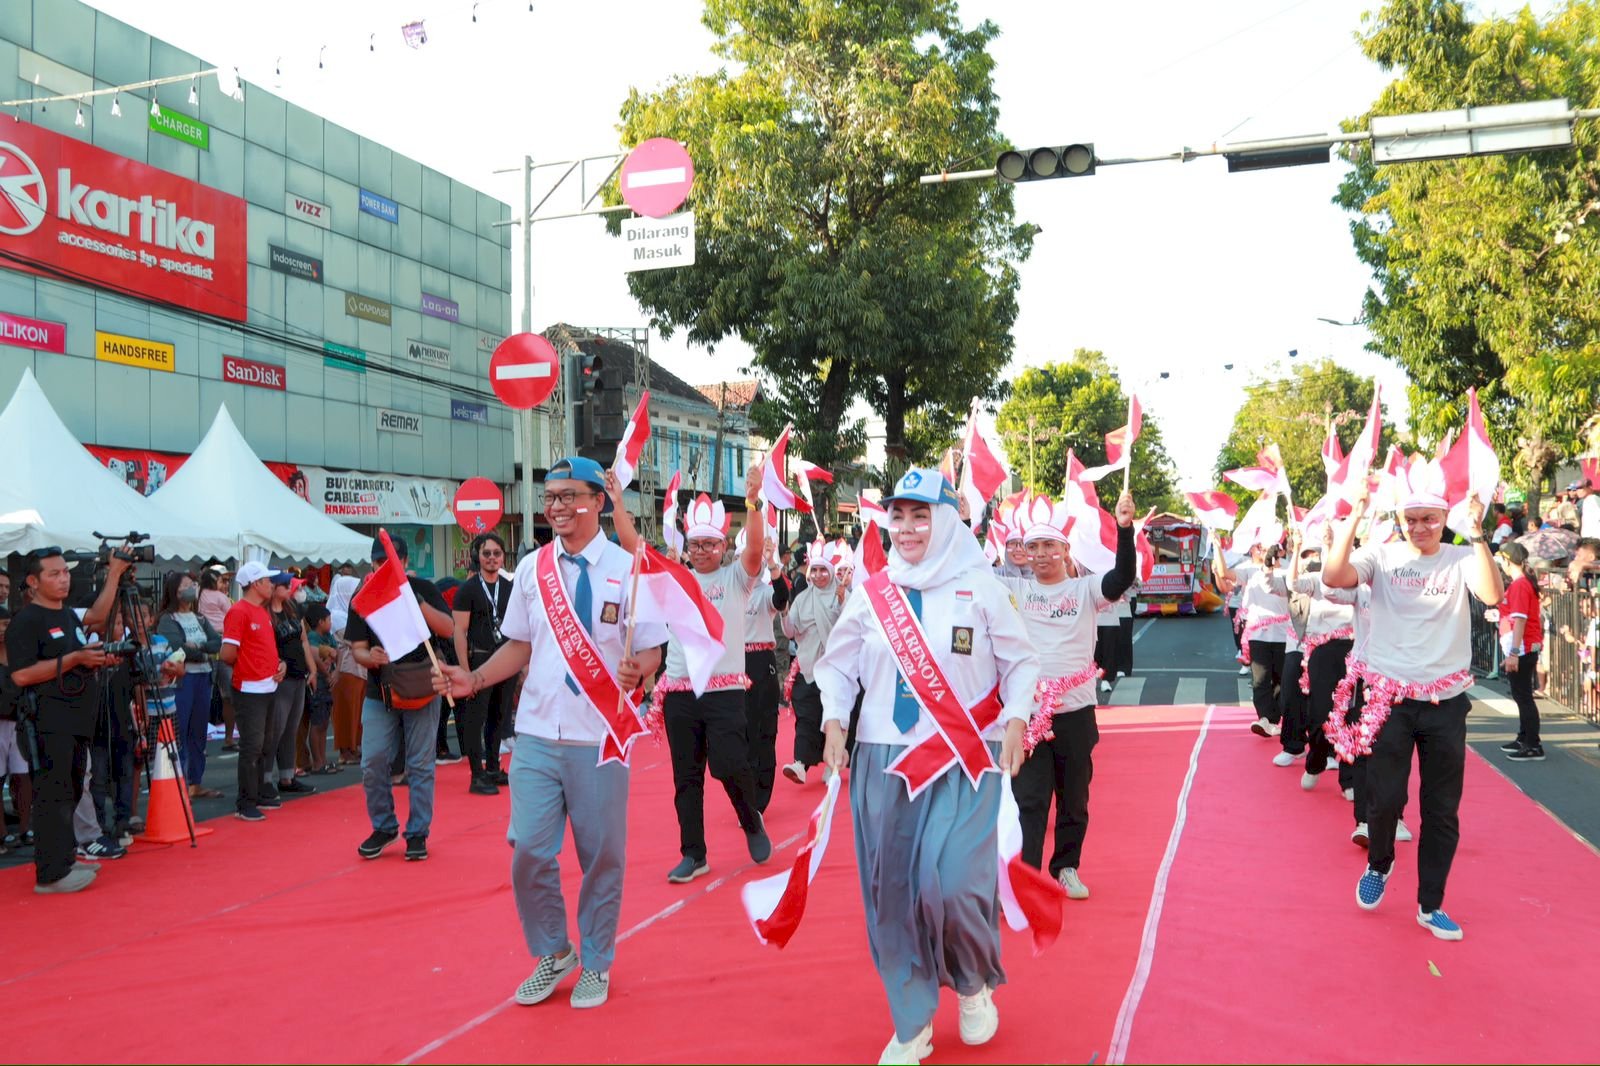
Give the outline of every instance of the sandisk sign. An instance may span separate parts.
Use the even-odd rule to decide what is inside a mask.
[[[9,265],[125,292],[235,320],[246,319],[246,205],[242,199],[27,123],[16,122],[0,130],[0,248],[9,258]]]
[[[281,391],[286,390],[286,369],[281,366],[268,364],[224,354],[222,364],[222,378],[226,382]]]

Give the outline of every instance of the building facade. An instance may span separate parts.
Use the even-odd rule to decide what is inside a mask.
[[[192,451],[223,404],[258,455],[333,518],[365,529],[381,523],[406,535],[419,572],[438,577],[453,570],[462,545],[448,505],[460,480],[479,475],[506,486],[514,479],[511,416],[487,389],[487,359],[510,325],[510,254],[507,204],[248,83],[238,101],[207,77],[84,101],[26,106],[0,127],[0,403],[30,368],[66,424],[92,451],[150,492]],[[203,70],[214,65],[74,0],[0,1],[0,83],[16,98],[85,92]]]

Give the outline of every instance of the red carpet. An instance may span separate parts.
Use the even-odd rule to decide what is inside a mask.
[[[443,767],[429,862],[406,865],[395,848],[373,863],[353,852],[368,830],[358,789],[344,789],[291,803],[260,826],[221,819],[199,848],[136,848],[80,896],[42,897],[31,894],[31,868],[0,875],[0,917],[10,936],[0,967],[0,991],[29,1014],[7,1044],[17,1061],[104,1062],[464,1061],[859,1062],[873,1059],[890,1033],[887,1008],[867,954],[847,814],[813,890],[806,922],[785,951],[759,946],[738,905],[738,883],[757,872],[745,859],[743,840],[720,794],[707,794],[712,875],[687,886],[668,885],[663,874],[678,858],[666,751],[645,742],[635,758],[630,817],[630,871],[610,1003],[599,1011],[573,1012],[561,994],[535,1009],[508,1005],[509,994],[530,969],[507,883],[506,798],[469,797],[464,766]],[[1030,958],[1026,938],[1006,933],[1007,986],[996,996],[1005,1023],[991,1046],[968,1050],[957,1038],[953,996],[936,1020],[934,1061],[1101,1061],[1129,978],[1201,710],[1163,707],[1103,709],[1085,877],[1095,898],[1069,908],[1063,940],[1043,956]],[[784,861],[821,791],[817,784],[801,790],[780,779],[768,821]],[[570,908],[575,905],[579,871],[570,851],[563,864]]]
[[[1399,843],[1394,877],[1378,911],[1358,910],[1353,897],[1365,854],[1349,842],[1352,815],[1329,777],[1309,794],[1299,788],[1300,769],[1271,766],[1276,745],[1249,734],[1247,712],[1219,708],[1203,747],[1154,949],[1153,966],[1133,1021],[1127,1062],[1593,1062],[1600,1058],[1600,1035],[1593,1024],[1595,988],[1600,987],[1600,907],[1595,906],[1600,858],[1474,754],[1469,754],[1461,815],[1462,837],[1447,890],[1446,909],[1466,930],[1461,943],[1440,942],[1415,924],[1416,843]],[[1413,776],[1407,824],[1417,829],[1417,784]]]

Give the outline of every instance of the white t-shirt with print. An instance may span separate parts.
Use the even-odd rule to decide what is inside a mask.
[[[1073,675],[1092,663],[1097,635],[1097,613],[1109,605],[1102,592],[1103,575],[1089,574],[1048,585],[1031,578],[999,578],[1010,592],[1023,621],[1029,640],[1039,654],[1039,678],[1044,681]],[[1095,682],[1093,678],[1064,693],[1057,712],[1075,711],[1096,704]]]
[[[750,596],[759,584],[759,576],[748,575],[738,560],[709,574],[692,571],[699,582],[705,597],[718,612],[723,622],[724,650],[713,671],[713,675],[742,675],[744,671],[744,635],[746,631],[745,614]],[[665,677],[683,680],[689,676],[686,658],[680,641],[674,636],[667,643]],[[716,688],[737,688],[737,685],[723,685]]]
[[[1361,548],[1350,559],[1362,583],[1371,589],[1370,631],[1366,635],[1365,662],[1378,673],[1405,683],[1425,684],[1471,667],[1470,609],[1467,575],[1474,564],[1472,547],[1444,544],[1431,556],[1420,555],[1404,542]],[[1456,695],[1456,691],[1441,693],[1441,697]]]

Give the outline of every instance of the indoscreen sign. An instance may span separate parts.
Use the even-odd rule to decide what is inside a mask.
[[[15,122],[0,127],[0,250],[7,254],[9,266],[102,287],[239,321],[247,315],[246,206],[242,199],[27,123]]]

